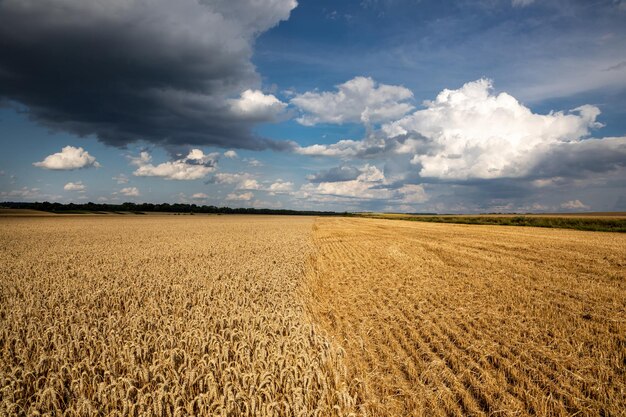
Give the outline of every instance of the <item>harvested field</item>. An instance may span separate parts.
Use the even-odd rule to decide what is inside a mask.
[[[626,398],[626,235],[523,227],[476,226],[350,218],[243,216],[94,216],[0,217],[0,415],[317,416],[559,415],[624,415]]]
[[[361,381],[364,387],[357,402],[368,415],[392,416],[485,415],[625,415],[626,404],[626,236],[617,234],[498,226],[476,226],[345,218],[316,220],[314,239],[318,249],[312,277],[315,316],[346,351],[350,378]]]
[[[570,214],[538,214],[522,215],[516,214],[472,215],[424,215],[369,213],[358,214],[360,216],[369,218],[427,222],[460,224],[487,225],[526,226],[548,228],[558,228],[591,231],[617,232],[626,233],[626,216],[620,212],[613,213],[592,213]]]
[[[341,415],[353,406],[342,376],[341,356],[312,328],[305,306],[304,270],[312,248],[310,237],[313,218],[275,217],[76,216],[67,218],[2,218],[0,222],[0,415],[145,415],[264,416]]]

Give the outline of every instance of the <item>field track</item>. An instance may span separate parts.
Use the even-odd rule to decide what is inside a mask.
[[[346,351],[350,378],[362,383],[358,405],[369,415],[401,416],[406,415],[625,415],[626,403],[626,235],[497,226],[474,226],[343,218],[317,219],[313,237],[318,250],[313,267],[314,310],[318,321]]]

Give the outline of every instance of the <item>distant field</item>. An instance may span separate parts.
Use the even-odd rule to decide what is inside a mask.
[[[609,212],[607,213],[587,213],[573,214],[569,213],[539,214],[488,214],[466,215],[419,215],[384,213],[359,213],[358,216],[370,218],[445,223],[470,224],[517,226],[526,226],[552,228],[560,228],[593,231],[618,232],[626,232],[626,213],[620,212]]]
[[[372,215],[376,216],[399,217],[404,217],[408,216],[415,217],[427,217],[431,216],[444,217],[519,217],[548,217],[571,218],[626,218],[626,212],[598,212],[576,213],[527,213],[523,214],[517,213],[464,214],[414,214],[392,213],[363,212],[358,214],[365,216]]]
[[[46,217],[0,216],[0,415],[241,416],[355,416],[624,415],[626,396],[626,235],[551,229],[478,226],[341,217],[235,216],[184,216],[54,215]]]
[[[24,217],[33,216],[53,216],[56,214],[36,210],[24,209],[18,209],[0,208],[0,217],[8,216],[9,217],[13,217],[26,216]]]
[[[101,211],[89,211],[79,210],[58,212],[48,212],[39,210],[25,209],[0,208],[0,217],[41,217],[43,216],[48,217],[50,216],[65,217],[77,215],[83,216],[88,215],[109,215],[113,216],[126,215],[130,216],[137,215],[154,215],[158,216],[169,215],[190,215],[190,213],[177,213],[173,212],[169,213],[153,212],[136,212],[114,211],[105,212]],[[219,214],[199,213],[195,213],[192,215],[210,216]]]

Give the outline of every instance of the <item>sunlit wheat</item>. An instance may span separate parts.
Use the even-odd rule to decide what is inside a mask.
[[[44,415],[87,416],[91,415],[226,416],[281,416],[348,415],[355,402],[343,374],[340,354],[315,330],[305,307],[305,267],[311,253],[311,218],[191,217],[160,216],[132,217],[100,217],[60,218],[0,218],[0,415]]]

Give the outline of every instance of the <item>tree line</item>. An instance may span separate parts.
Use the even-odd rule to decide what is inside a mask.
[[[259,208],[242,208],[220,207],[209,205],[202,205],[177,203],[173,204],[165,203],[138,203],[127,202],[120,204],[96,203],[91,202],[79,204],[73,203],[69,203],[65,204],[56,202],[53,203],[47,202],[4,202],[0,203],[0,207],[16,209],[30,209],[56,213],[97,212],[125,212],[138,213],[155,212],[178,213],[186,213],[190,214],[197,213],[220,214],[261,214],[284,215],[347,215],[347,212],[342,213],[330,211],[320,211]]]

